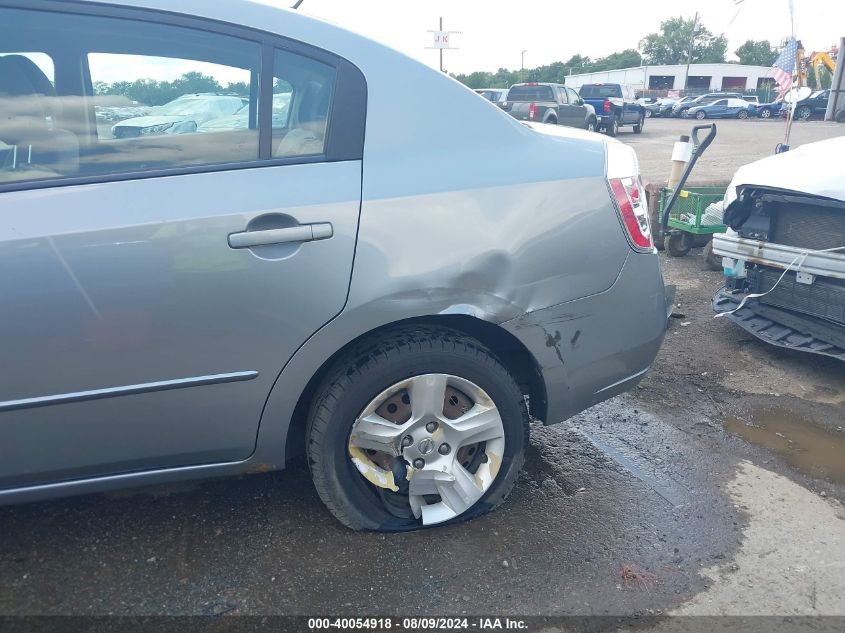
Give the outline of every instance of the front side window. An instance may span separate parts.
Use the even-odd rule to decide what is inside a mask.
[[[131,20],[0,8],[0,183],[80,176],[92,176],[254,160],[258,159],[258,91],[261,54],[258,43],[204,31]],[[40,54],[16,55],[7,52],[35,49]],[[53,66],[51,60],[60,76],[50,77]]]

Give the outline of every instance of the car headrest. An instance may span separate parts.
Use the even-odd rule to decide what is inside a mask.
[[[28,74],[22,67],[18,60],[19,56],[11,55],[0,57],[0,96],[7,97],[18,97],[32,95],[37,93],[34,85]]]
[[[322,84],[312,81],[307,84],[306,90],[299,108],[298,119],[300,123],[318,122],[327,118],[331,91],[327,84]]]
[[[47,97],[56,97],[56,92],[54,86],[41,69],[30,59],[21,55],[12,54],[0,57],[0,62],[16,67],[26,76],[34,90],[33,94],[40,94]],[[0,73],[0,77],[4,76]]]
[[[47,96],[55,94],[49,81],[43,73],[27,58],[17,55],[0,56],[0,138],[7,142],[17,142],[21,136],[32,130],[45,130],[49,127],[46,118],[50,113],[48,111]],[[41,77],[49,86],[49,91],[43,84],[39,86],[35,83],[41,83]]]

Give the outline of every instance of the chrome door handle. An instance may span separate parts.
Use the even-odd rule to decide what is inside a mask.
[[[317,223],[281,228],[264,230],[246,231],[230,234],[228,238],[229,246],[234,249],[255,247],[265,245],[300,242],[305,242],[330,238],[333,234],[333,226],[329,223]]]

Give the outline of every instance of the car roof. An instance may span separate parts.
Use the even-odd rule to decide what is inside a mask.
[[[95,6],[112,7],[117,6],[153,10],[172,15],[182,15],[224,22],[305,42],[333,52],[348,59],[354,56],[356,52],[367,54],[377,49],[382,52],[386,47],[370,39],[323,20],[311,17],[303,13],[256,0],[228,0],[224,2],[210,2],[206,0],[179,0],[178,4],[170,0],[77,0],[81,4]]]

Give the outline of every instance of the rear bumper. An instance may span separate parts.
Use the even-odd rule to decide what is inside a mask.
[[[535,311],[507,322],[502,325],[521,341],[537,360],[545,383],[547,402],[546,424],[558,423],[595,404],[632,388],[644,377],[659,350],[666,328],[668,303],[657,254],[637,254],[632,252],[628,257],[616,282],[607,290],[599,294]]]

